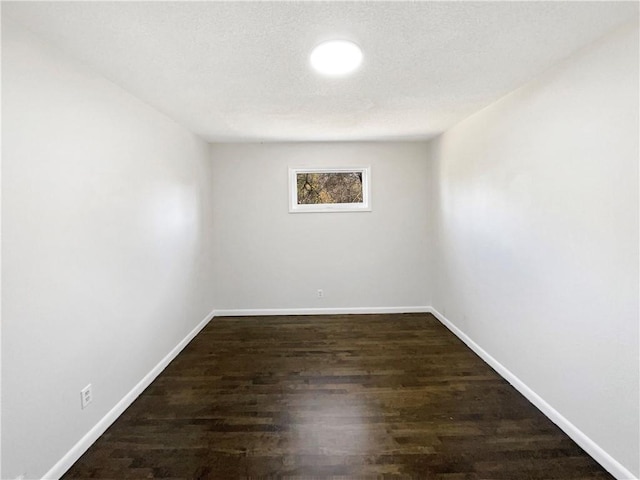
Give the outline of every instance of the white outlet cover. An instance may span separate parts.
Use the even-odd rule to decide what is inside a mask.
[[[91,403],[92,399],[92,386],[93,385],[89,384],[81,390],[81,407],[82,409],[86,408],[89,403]]]

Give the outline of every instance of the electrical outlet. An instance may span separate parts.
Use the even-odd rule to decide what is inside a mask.
[[[87,408],[88,404],[92,402],[92,386],[93,385],[89,384],[81,390],[81,407],[82,409]]]
[[[322,298],[324,297],[324,293],[322,289],[318,289],[317,292],[317,298]]]

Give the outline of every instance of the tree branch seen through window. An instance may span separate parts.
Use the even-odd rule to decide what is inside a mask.
[[[308,172],[297,174],[297,202],[299,205],[310,204],[332,204],[361,203],[363,200],[363,191],[362,172],[351,172],[343,173],[339,172],[323,173],[313,173]]]
[[[356,212],[371,211],[370,194],[371,185],[370,178],[370,167],[348,167],[326,168],[289,168],[289,212],[293,213],[316,212]]]

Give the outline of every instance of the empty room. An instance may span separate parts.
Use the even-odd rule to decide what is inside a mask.
[[[53,479],[416,478],[433,479],[638,479],[640,473],[639,2],[537,2],[99,1],[1,2],[1,276],[0,479]]]

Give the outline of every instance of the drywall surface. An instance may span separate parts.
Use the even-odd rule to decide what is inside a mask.
[[[215,307],[220,310],[313,309],[391,307],[412,307],[429,305],[428,249],[424,247],[429,238],[426,204],[429,198],[430,180],[427,174],[426,148],[424,143],[382,143],[213,144],[212,149],[213,177],[216,231],[214,259],[215,265]],[[288,167],[318,167],[371,166],[372,211],[341,213],[288,213]],[[317,289],[323,289],[324,298],[317,298]]]
[[[210,265],[211,215],[209,145],[108,81],[48,47],[4,18],[2,32],[2,288],[2,412],[3,478],[40,478],[212,310]],[[94,401],[83,411],[80,407],[80,390],[91,382]]]
[[[435,232],[433,306],[634,475],[639,475],[638,317],[638,153],[638,29],[632,24],[586,48],[531,83],[456,126],[428,145],[435,183],[432,207]]]

